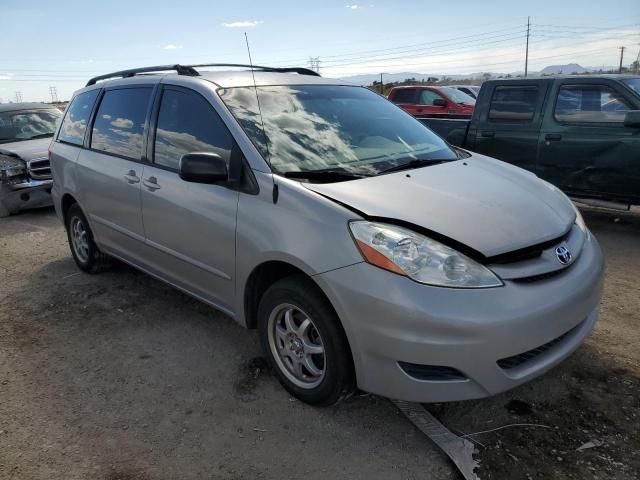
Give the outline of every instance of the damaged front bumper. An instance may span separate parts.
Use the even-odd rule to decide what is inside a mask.
[[[51,192],[53,180],[49,179],[39,180],[25,178],[15,181],[11,181],[6,177],[0,180],[0,216],[5,216],[16,213],[22,210],[33,208],[43,207],[52,205]]]

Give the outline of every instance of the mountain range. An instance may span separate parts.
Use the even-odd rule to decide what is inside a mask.
[[[431,73],[404,72],[383,74],[383,83],[401,82],[407,79],[413,78],[417,81],[427,80],[430,77],[435,77],[439,79],[447,78],[452,81],[472,79],[482,80],[487,73],[493,78],[509,75],[516,77],[525,73],[522,71],[504,73],[496,72],[478,72],[466,74],[447,75],[443,74]],[[601,69],[605,71],[616,69],[616,67],[607,66],[603,67],[584,67],[575,63],[560,65],[550,65],[538,71],[532,71],[528,72],[529,76],[562,74],[584,73]],[[380,82],[380,74],[362,74],[357,75],[342,77],[338,79],[362,85],[370,85],[375,81]]]

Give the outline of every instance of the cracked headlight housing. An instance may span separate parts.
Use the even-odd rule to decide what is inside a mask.
[[[0,155],[0,177],[13,177],[26,174],[26,165],[19,159],[10,156]]]
[[[400,275],[406,276],[419,283],[442,287],[465,288],[485,288],[503,286],[502,281],[488,268],[456,250],[428,237],[408,229],[390,224],[365,221],[351,221],[349,226],[355,241],[364,259],[369,263]]]

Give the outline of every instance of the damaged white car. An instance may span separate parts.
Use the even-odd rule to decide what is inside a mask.
[[[52,205],[50,194],[52,183],[48,154],[48,147],[61,114],[59,110],[49,105],[37,103],[14,103],[0,105],[0,217],[5,217],[25,209]]]

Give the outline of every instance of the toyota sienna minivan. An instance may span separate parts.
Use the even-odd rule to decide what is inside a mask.
[[[528,381],[555,366],[581,344],[596,322],[603,281],[603,258],[599,246],[570,200],[555,187],[520,168],[451,146],[392,103],[368,89],[324,78],[309,70],[230,65],[231,71],[204,71],[198,66],[173,65],[124,71],[96,77],[74,95],[49,149],[54,181],[52,194],[58,214],[66,226],[71,252],[80,270],[97,273],[114,257],[226,313],[246,328],[257,329],[264,351],[284,387],[297,398],[314,405],[331,405],[358,389],[393,398],[421,402],[455,401],[492,395]]]

